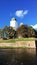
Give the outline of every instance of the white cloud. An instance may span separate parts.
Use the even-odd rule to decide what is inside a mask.
[[[21,21],[20,26],[23,25],[24,25]]]
[[[30,25],[35,29],[37,29],[37,24],[33,25]]]
[[[24,15],[28,14],[28,10],[22,11],[24,10],[17,10],[15,13],[15,15],[19,17],[23,17]]]

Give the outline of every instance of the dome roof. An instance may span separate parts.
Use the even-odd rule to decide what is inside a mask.
[[[12,20],[16,20],[16,18],[12,18]]]

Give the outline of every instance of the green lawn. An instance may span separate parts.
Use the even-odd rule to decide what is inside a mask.
[[[1,47],[0,45],[0,49],[4,48],[2,49],[8,49],[19,48],[28,48],[24,46],[18,47],[7,46],[3,46]]]
[[[10,39],[6,40],[0,39],[0,43],[15,43],[17,41],[33,41],[37,40],[37,38],[18,38],[14,39]]]
[[[0,43],[15,43],[17,41],[15,39],[11,39],[5,40],[2,39],[1,41],[0,39]]]

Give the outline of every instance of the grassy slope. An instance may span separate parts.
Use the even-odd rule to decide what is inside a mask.
[[[11,39],[5,40],[0,39],[0,43],[15,43],[17,41],[33,41],[37,40],[37,38],[19,38],[15,39]]]

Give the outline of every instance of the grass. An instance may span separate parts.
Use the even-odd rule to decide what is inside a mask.
[[[14,40],[18,41],[33,41],[37,40],[37,38],[19,38]]]
[[[15,39],[11,39],[5,40],[2,39],[1,38],[0,43],[15,43],[17,41]]]
[[[11,49],[16,47],[8,46],[3,46],[1,47],[0,45],[0,49],[3,49],[1,48],[6,49]]]
[[[7,46],[3,46],[1,47],[0,45],[0,49],[4,48],[2,49],[8,49],[19,48],[27,48],[25,46],[17,47]]]
[[[14,39],[10,39],[6,40],[0,39],[0,43],[14,43],[18,41],[33,41],[37,40],[37,38],[18,38]]]

